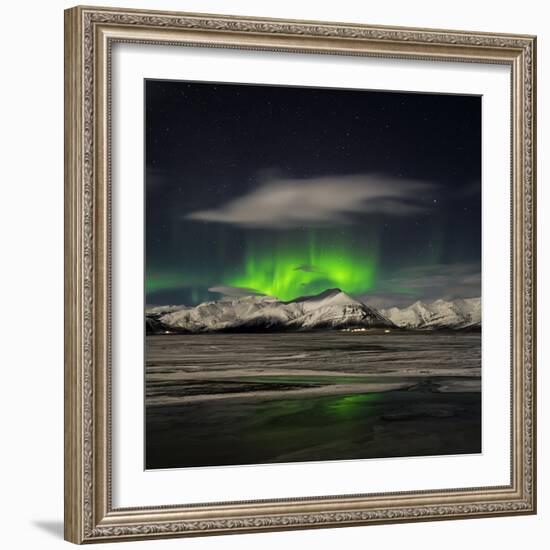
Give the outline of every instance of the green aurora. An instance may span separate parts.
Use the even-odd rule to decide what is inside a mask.
[[[317,294],[331,288],[338,288],[351,295],[362,295],[370,292],[387,291],[397,294],[414,295],[414,290],[392,283],[392,268],[383,264],[380,254],[380,240],[378,232],[371,227],[360,238],[354,237],[349,228],[344,229],[335,234],[325,229],[294,230],[281,232],[276,235],[257,233],[244,237],[240,251],[237,256],[221,247],[206,261],[212,249],[204,249],[191,266],[188,261],[182,260],[179,268],[165,269],[148,266],[145,286],[148,294],[166,290],[180,289],[188,295],[188,300],[193,304],[213,299],[213,294],[208,289],[214,286],[223,286],[239,288],[289,301],[301,296]],[[434,265],[441,260],[442,239],[437,227],[433,227],[424,256],[414,258],[415,265]]]
[[[180,271],[156,269],[148,269],[146,280],[146,292],[150,293],[173,288],[189,289],[193,303],[212,298],[212,294],[207,291],[208,287],[219,285],[249,289],[253,291],[287,301],[306,295],[317,294],[329,288],[339,288],[348,293],[355,294],[367,292],[375,286],[378,269],[378,239],[374,238],[352,245],[353,240],[345,231],[336,236],[322,230],[284,232],[275,238],[263,239],[257,235],[244,241],[241,257],[228,260],[222,251],[215,265],[200,267],[201,262],[196,262],[193,269],[183,264]]]
[[[230,286],[253,289],[263,294],[273,296],[286,301],[305,295],[320,293],[328,288],[337,287],[349,293],[361,293],[371,289],[375,282],[377,262],[377,256],[373,250],[354,251],[348,246],[323,246],[313,239],[309,239],[306,245],[283,245],[267,252],[252,248],[247,250],[241,272],[235,276],[227,279],[223,282]]]

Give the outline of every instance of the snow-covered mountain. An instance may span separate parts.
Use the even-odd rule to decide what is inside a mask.
[[[178,311],[186,307],[183,305],[162,305],[158,306],[150,306],[146,307],[145,313],[148,315],[161,315],[169,312]]]
[[[479,329],[481,325],[481,298],[469,298],[450,301],[440,299],[429,303],[425,303],[418,301],[408,307],[400,309],[396,307],[381,310],[382,314],[396,325],[403,328],[434,329],[444,328],[461,329]]]
[[[194,333],[220,331],[307,330],[325,328],[331,329],[369,327],[393,327],[393,323],[383,316],[375,309],[347,295],[339,289],[329,289],[318,295],[302,297],[285,303],[273,297],[262,296],[227,297],[217,301],[204,302],[195,307],[183,307],[169,311],[163,311],[161,307],[146,314],[146,324],[148,332],[177,331]]]

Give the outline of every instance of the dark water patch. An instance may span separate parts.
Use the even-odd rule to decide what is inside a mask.
[[[311,398],[298,400],[254,401],[215,401],[174,406],[147,407],[146,418],[147,445],[146,467],[150,469],[203,466],[395,457],[475,453],[481,452],[481,401],[479,393],[445,394],[404,391]]]
[[[376,376],[356,376],[334,375],[298,375],[272,375],[250,376],[240,377],[236,379],[238,380],[249,382],[282,383],[304,384],[308,386],[338,384],[354,384],[395,382],[395,378]],[[406,379],[400,379],[399,382],[403,381]]]
[[[306,387],[317,387],[319,384],[302,382],[294,384],[285,381],[279,382],[269,382],[253,381],[249,382],[234,380],[223,381],[207,380],[209,381],[175,382],[156,382],[148,384],[146,390],[146,397],[157,397],[161,396],[180,397],[203,395],[207,396],[211,395],[267,391],[285,391],[299,389]]]
[[[345,351],[348,352],[379,352],[388,349],[382,345],[370,344],[366,342],[364,343],[360,343],[355,341],[348,343],[332,343],[320,342],[314,346],[307,346],[302,349],[308,353],[321,352]],[[365,335],[365,341],[367,338]]]

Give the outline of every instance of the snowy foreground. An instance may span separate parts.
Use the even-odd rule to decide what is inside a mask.
[[[394,328],[479,328],[481,324],[481,303],[479,298],[451,302],[439,300],[427,305],[418,302],[409,307],[400,310],[396,308],[379,311],[337,289],[329,289],[318,295],[302,297],[286,302],[267,296],[249,296],[205,302],[194,307],[178,306],[162,306],[149,308],[146,312],[147,333],[161,333],[174,332],[195,333],[229,331],[236,332],[292,330]]]
[[[458,332],[452,333],[386,332],[382,329],[371,333],[330,332],[251,334],[149,335],[146,340],[146,366],[147,404],[157,405],[205,400],[255,396],[268,399],[284,396],[301,397],[326,393],[335,394],[406,389],[431,379],[431,391],[445,392],[462,391],[480,391],[481,358],[479,333]]]
[[[370,328],[365,332],[341,331],[309,331],[233,334],[216,333],[147,335],[146,341],[146,459],[148,468],[156,468],[403,456],[470,453],[480,452],[481,420],[481,333],[465,331],[414,331]]]

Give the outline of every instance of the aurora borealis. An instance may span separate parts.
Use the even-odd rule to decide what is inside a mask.
[[[221,266],[217,269],[216,278],[210,278],[207,270],[188,275],[167,273],[157,278],[153,276],[147,279],[147,292],[154,293],[168,289],[189,288],[192,302],[203,300],[200,289],[206,279],[236,288],[251,289],[259,293],[278,297],[282,300],[290,300],[300,296],[319,293],[328,288],[340,287],[353,294],[366,292],[373,287],[376,275],[377,256],[375,247],[364,247],[361,251],[352,249],[344,238],[335,239],[325,236],[317,240],[317,232],[312,230],[306,235],[294,235],[275,244],[260,245],[252,239],[246,244],[240,265],[229,268]],[[211,282],[210,287],[217,286]]]
[[[340,287],[350,293],[362,293],[373,287],[376,273],[376,256],[373,251],[366,249],[359,252],[350,248],[345,241],[337,244],[327,239],[317,242],[312,231],[304,243],[286,243],[281,246],[269,247],[267,251],[250,249],[245,252],[242,271],[224,281],[230,286],[255,289],[264,294],[275,296],[282,300],[290,300],[300,296],[317,294],[329,288]]]
[[[426,298],[480,296],[481,213],[481,102],[480,97],[146,80],[146,304],[194,304],[221,296],[210,288],[269,294],[285,301],[337,287],[376,306],[389,306]]]

